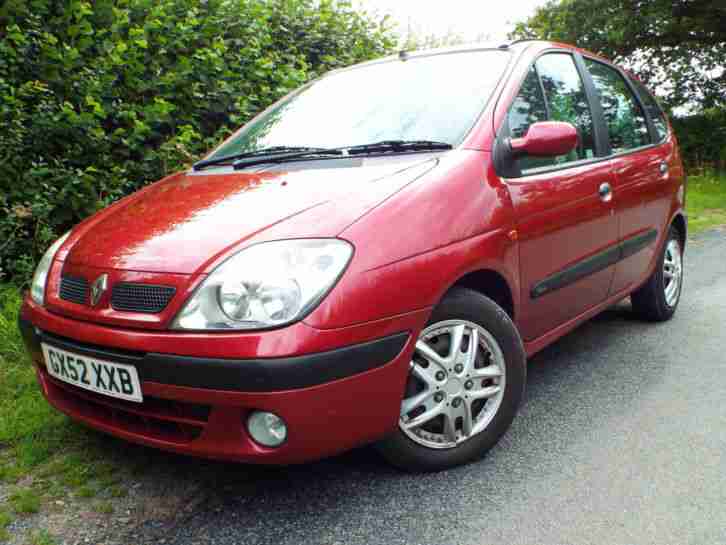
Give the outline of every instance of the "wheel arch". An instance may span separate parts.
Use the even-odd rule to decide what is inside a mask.
[[[674,216],[671,222],[671,226],[675,227],[679,234],[679,237],[682,249],[685,249],[686,244],[687,240],[687,222],[685,217],[683,213],[679,212]]]
[[[464,287],[478,292],[490,298],[506,311],[511,319],[515,320],[515,302],[514,293],[507,280],[503,275],[492,269],[478,269],[467,273],[460,277],[452,284],[447,292],[458,287]]]

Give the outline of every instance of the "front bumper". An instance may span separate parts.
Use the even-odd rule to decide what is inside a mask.
[[[263,358],[247,351],[253,337],[261,347],[269,334],[282,340],[281,331],[239,334],[240,343],[232,343],[232,334],[222,337],[224,345],[240,347],[227,358],[189,355],[194,343],[202,354],[216,351],[210,344],[219,344],[220,337],[212,335],[197,336],[193,344],[186,334],[121,330],[56,316],[26,299],[18,319],[25,343],[33,359],[44,395],[55,408],[86,425],[136,443],[190,455],[254,463],[279,464],[299,463],[324,457],[382,438],[396,427],[416,332],[427,321],[427,310],[342,330],[318,330],[302,325],[289,328],[296,339],[279,344],[288,347],[296,342],[328,349],[274,357],[266,352]],[[136,366],[142,385],[144,403],[127,402],[83,390],[56,380],[46,372],[39,343],[43,342],[89,356]],[[274,411],[288,423],[288,440],[279,448],[266,448],[252,441],[244,425],[252,410]],[[150,351],[149,347],[161,348],[164,344],[166,351]]]

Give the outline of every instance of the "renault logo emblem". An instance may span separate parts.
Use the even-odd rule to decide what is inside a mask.
[[[91,291],[90,295],[91,299],[91,306],[96,306],[107,289],[108,285],[108,274],[104,273],[97,278],[91,285]]]

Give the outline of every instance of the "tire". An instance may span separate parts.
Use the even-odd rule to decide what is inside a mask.
[[[674,314],[679,303],[682,290],[683,274],[683,252],[679,234],[675,228],[671,227],[662,249],[654,272],[640,288],[631,294],[632,307],[636,314],[647,321],[660,322],[669,320]]]
[[[496,444],[512,423],[523,395],[526,382],[526,357],[521,339],[515,326],[505,311],[492,300],[473,290],[454,287],[434,310],[425,329],[421,332],[413,358],[411,372],[402,401],[401,417],[398,429],[376,446],[390,463],[406,471],[419,472],[439,471],[477,460]],[[444,413],[432,417],[438,409]]]

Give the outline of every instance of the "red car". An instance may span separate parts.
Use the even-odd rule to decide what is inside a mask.
[[[254,463],[285,464],[310,461],[375,441],[388,461],[408,470],[438,470],[477,459],[498,441],[514,418],[525,387],[527,358],[606,308],[630,295],[634,311],[648,320],[667,321],[677,308],[683,283],[682,254],[686,239],[685,177],[674,134],[656,101],[634,77],[593,54],[562,44],[526,41],[499,46],[407,53],[333,72],[289,95],[251,121],[191,170],[167,177],[85,220],[53,245],[41,260],[20,314],[20,325],[44,394],[56,409],[94,428],[128,440],[184,454]]]

